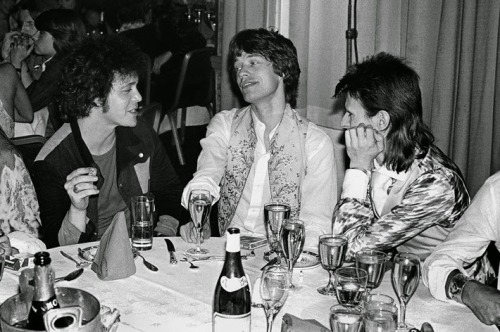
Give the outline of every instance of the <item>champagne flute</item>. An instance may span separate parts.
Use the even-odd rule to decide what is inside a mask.
[[[400,307],[398,321],[398,327],[397,331],[407,331],[412,327],[406,323],[405,320],[406,308],[407,304],[416,290],[418,286],[421,273],[420,268],[420,261],[417,255],[409,253],[398,253],[394,259],[394,265],[392,271],[392,284],[400,303]]]
[[[369,294],[371,290],[379,287],[383,279],[385,271],[385,264],[388,259],[388,255],[384,252],[375,250],[366,249],[360,251],[356,253],[356,267],[367,271],[368,275],[367,288],[367,293]]]
[[[266,316],[267,322],[267,332],[271,332],[274,320],[274,319],[286,301],[289,292],[290,284],[290,275],[288,270],[286,267],[279,265],[270,265],[264,269],[261,279],[260,290],[260,294],[263,301],[264,301],[263,306]]]
[[[346,237],[339,235],[321,235],[319,239],[319,249],[321,264],[323,268],[329,272],[329,280],[327,285],[317,289],[320,294],[333,296],[336,293],[333,281],[333,274],[336,269],[341,266],[344,260],[348,241]]]
[[[205,255],[210,252],[206,249],[201,249],[201,244],[202,230],[203,226],[209,218],[212,202],[212,197],[209,191],[201,189],[197,189],[191,191],[189,199],[189,210],[191,217],[191,219],[198,234],[196,248],[192,248],[187,251],[189,254],[196,255]]]
[[[271,202],[264,205],[264,218],[270,250],[264,254],[264,257],[270,259],[271,254],[277,254],[279,259],[281,259],[280,233],[283,220],[290,218],[290,213],[291,209],[289,205],[283,203],[275,202]]]
[[[345,306],[358,306],[361,302],[365,294],[368,275],[365,270],[354,267],[343,267],[336,270],[334,274],[335,278],[335,285],[338,302]]]
[[[288,267],[290,274],[290,279],[291,283],[290,288],[296,288],[293,284],[293,269],[303,249],[305,238],[305,233],[304,222],[300,220],[296,219],[287,219],[282,223],[281,234],[281,244],[282,250],[287,261]]]

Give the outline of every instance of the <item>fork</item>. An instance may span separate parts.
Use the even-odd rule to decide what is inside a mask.
[[[62,255],[68,259],[69,259],[75,263],[77,268],[89,266],[90,262],[85,262],[83,261],[79,262],[72,257],[68,254],[63,251],[60,251],[61,255]]]

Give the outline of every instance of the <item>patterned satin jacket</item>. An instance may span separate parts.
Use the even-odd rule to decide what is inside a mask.
[[[333,217],[333,234],[343,234],[350,240],[346,259],[351,260],[356,252],[362,249],[374,249],[386,251],[396,248],[401,252],[412,252],[424,259],[429,256],[435,246],[442,242],[470,203],[470,198],[460,171],[454,163],[435,146],[431,146],[424,158],[416,159],[408,171],[409,174],[405,181],[395,181],[391,188],[381,216],[377,218],[374,212],[370,194],[364,201],[353,198],[343,198],[337,203]]]

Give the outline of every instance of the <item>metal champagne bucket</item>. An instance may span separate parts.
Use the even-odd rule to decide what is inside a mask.
[[[101,322],[100,315],[100,303],[93,295],[83,290],[73,288],[55,287],[56,296],[61,307],[60,309],[52,309],[44,315],[46,331],[51,332],[70,332],[68,331],[89,332],[93,331],[100,332],[104,332],[104,328]],[[16,327],[15,324],[27,320],[31,304],[31,297],[22,293],[13,296],[6,300],[0,307],[0,326],[2,332],[16,332],[33,331],[22,327]],[[70,325],[65,327],[58,327],[61,318],[67,321],[72,321]]]

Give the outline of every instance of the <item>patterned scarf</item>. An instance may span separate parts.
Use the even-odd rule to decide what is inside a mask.
[[[270,142],[270,158],[268,164],[269,183],[272,201],[286,203],[291,206],[291,217],[297,217],[300,211],[301,195],[301,184],[306,172],[306,158],[305,147],[306,135],[309,121],[301,116],[287,104],[280,124]],[[227,162],[221,186],[221,198],[219,204],[219,228],[220,234],[224,234],[226,228],[230,225],[243,192],[247,178],[254,161],[254,152],[257,140],[250,106],[237,110],[233,119],[227,155]]]

